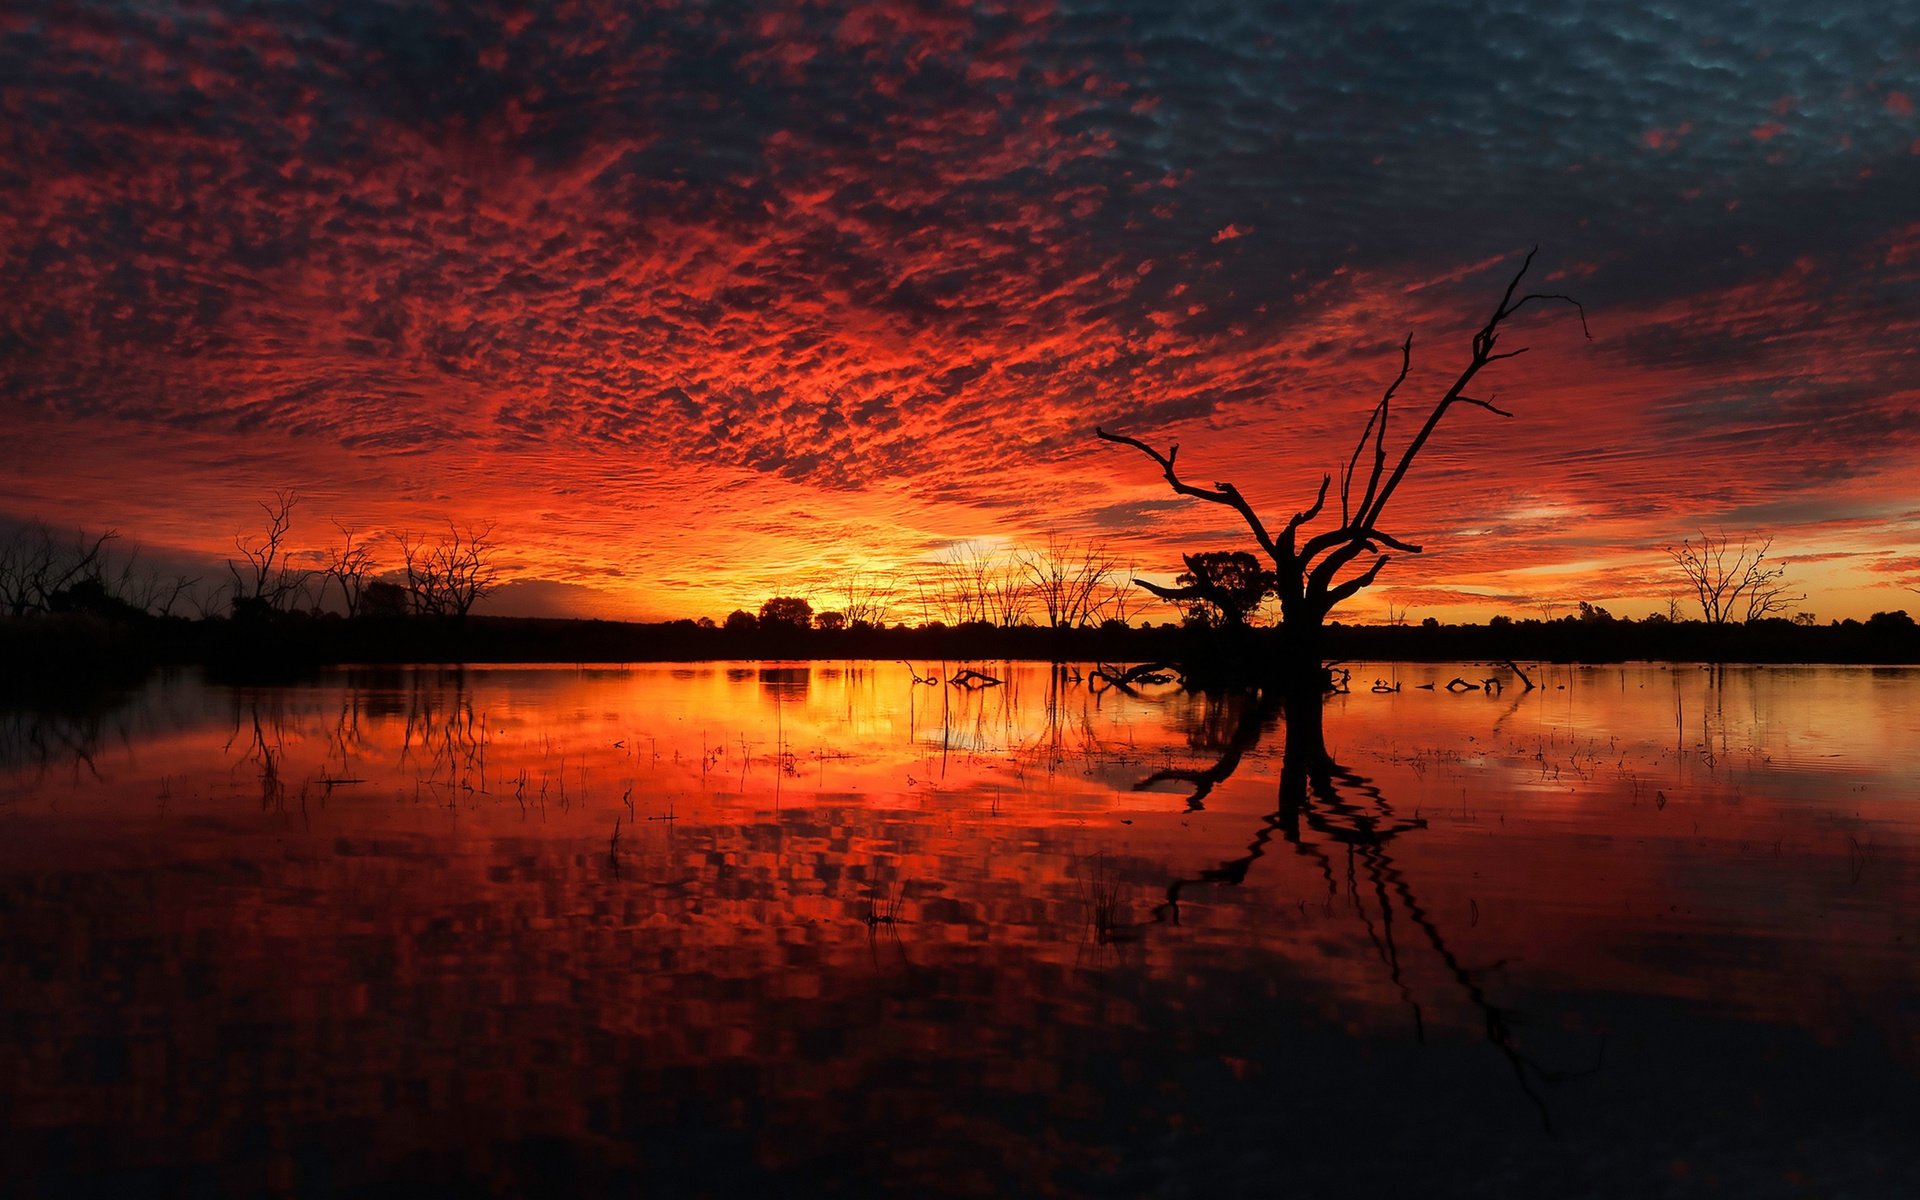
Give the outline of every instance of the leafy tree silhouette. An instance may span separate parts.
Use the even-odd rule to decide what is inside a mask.
[[[1134,581],[1142,588],[1163,599],[1187,605],[1188,622],[1215,628],[1241,628],[1266,597],[1273,593],[1276,583],[1273,572],[1262,568],[1258,557],[1246,551],[1218,551],[1182,556],[1189,570],[1175,577],[1175,587],[1166,587],[1143,580]]]
[[[763,603],[759,615],[759,626],[764,629],[778,627],[803,630],[811,627],[813,617],[812,606],[808,600],[798,597],[773,597]]]

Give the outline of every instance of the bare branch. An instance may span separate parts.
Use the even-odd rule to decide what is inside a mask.
[[[1178,444],[1173,445],[1165,456],[1141,440],[1123,435],[1109,433],[1096,426],[1096,436],[1103,440],[1134,447],[1162,466],[1164,476],[1176,493],[1234,508],[1242,516],[1262,548],[1271,555],[1278,555],[1275,544],[1259,517],[1237,489],[1225,484],[1217,490],[1209,490],[1184,483],[1175,472],[1174,459],[1178,451]],[[1326,491],[1323,483],[1322,498]]]
[[[285,542],[291,530],[291,513],[300,500],[294,491],[276,491],[274,500],[258,502],[267,519],[266,530],[259,537],[237,534],[233,542],[243,557],[238,561],[229,558],[227,565],[232,578],[232,602],[236,613],[248,611],[271,612],[286,611],[308,582],[309,573],[288,566]]]
[[[1044,611],[1051,628],[1081,627],[1098,623],[1112,599],[1109,581],[1119,569],[1119,560],[1097,541],[1089,540],[1079,544],[1049,534],[1044,547],[1030,549],[1020,554],[1016,560],[1035,599]]]
[[[1458,398],[1460,402],[1482,408],[1501,416],[1511,418],[1514,414],[1507,410],[1499,408],[1489,401],[1463,395]]]
[[[1342,522],[1345,526],[1351,522],[1348,499],[1352,475],[1371,431],[1374,441],[1374,457],[1365,493],[1358,506],[1363,512],[1370,506],[1379,485],[1386,459],[1385,438],[1391,400],[1410,373],[1412,336],[1410,333],[1402,343],[1402,362],[1398,372],[1381,397],[1361,434],[1342,480]]]
[[[1755,546],[1745,539],[1734,548],[1725,534],[1714,536],[1701,532],[1698,544],[1686,539],[1679,548],[1668,547],[1666,552],[1694,592],[1704,620],[1713,625],[1724,625],[1737,618],[1746,623],[1785,613],[1791,605],[1805,599],[1805,594],[1789,594],[1785,564],[1766,561],[1772,545],[1771,538]]]
[[[1340,514],[1338,524],[1311,535],[1295,548],[1302,531],[1322,513],[1332,478],[1324,475],[1313,505],[1293,516],[1275,540],[1237,488],[1222,481],[1210,489],[1185,483],[1176,469],[1177,443],[1164,454],[1140,439],[1096,429],[1099,439],[1132,447],[1154,460],[1174,493],[1236,509],[1275,565],[1273,593],[1279,598],[1284,626],[1300,632],[1304,647],[1332,608],[1372,584],[1391,559],[1382,550],[1417,555],[1423,547],[1380,531],[1383,514],[1449,410],[1458,402],[1511,419],[1512,413],[1471,388],[1480,372],[1494,363],[1526,353],[1526,349],[1503,350],[1498,347],[1506,323],[1532,303],[1570,304],[1577,312],[1584,335],[1591,339],[1583,306],[1567,295],[1521,291],[1538,247],[1527,252],[1481,327],[1471,336],[1469,357],[1449,386],[1434,400],[1419,425],[1394,457],[1386,444],[1392,406],[1411,372],[1411,335],[1402,342],[1399,368],[1374,404],[1339,474]],[[1144,589],[1177,602],[1203,599],[1203,589],[1195,585],[1172,589],[1143,584]],[[1368,462],[1368,475],[1360,477],[1361,463]],[[1362,555],[1372,559],[1362,569]]]
[[[322,578],[333,581],[341,590],[345,615],[351,619],[359,614],[363,595],[368,578],[372,570],[372,547],[366,543],[355,544],[356,530],[335,520],[335,526],[343,537],[342,545],[328,552]]]

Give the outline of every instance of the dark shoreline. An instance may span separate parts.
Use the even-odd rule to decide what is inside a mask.
[[[784,659],[852,660],[1180,662],[1232,673],[1275,658],[1283,634],[1274,628],[1226,632],[1169,626],[1062,629],[990,626],[861,628],[838,630],[706,628],[689,621],[654,624],[546,618],[476,617],[460,623],[405,618],[352,620],[297,616],[258,621],[115,620],[93,615],[66,614],[0,621],[0,694],[23,695],[137,681],[156,667],[198,665],[217,678],[272,680],[338,664],[579,664]],[[1461,626],[1328,626],[1322,654],[1338,661],[1733,662],[1764,664],[1920,664],[1920,629],[1902,613],[1816,627],[1780,621],[1717,627],[1698,622],[1521,621]]]

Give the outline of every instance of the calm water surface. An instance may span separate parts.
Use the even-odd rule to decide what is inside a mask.
[[[1364,666],[1322,717],[1331,764],[1288,776],[1286,720],[1242,697],[1096,689],[1041,665],[989,666],[1006,684],[976,691],[917,682],[906,664],[810,664],[589,669],[341,670],[309,685],[255,689],[168,678],[99,711],[0,715],[0,1188],[16,1196],[218,1194],[1915,1195],[1920,1184],[1920,672],[1886,669],[1540,668],[1535,691],[1445,691],[1470,666]]]

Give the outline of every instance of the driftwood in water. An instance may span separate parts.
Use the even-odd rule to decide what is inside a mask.
[[[1505,660],[1499,664],[1509,669],[1523,684],[1523,691],[1529,691],[1534,690],[1535,686],[1533,682],[1519,666],[1513,660]]]
[[[1186,672],[1175,664],[1154,662],[1140,664],[1124,669],[1103,662],[1088,675],[1089,688],[1097,693],[1113,687],[1130,692],[1138,685],[1155,685],[1185,681]]]

